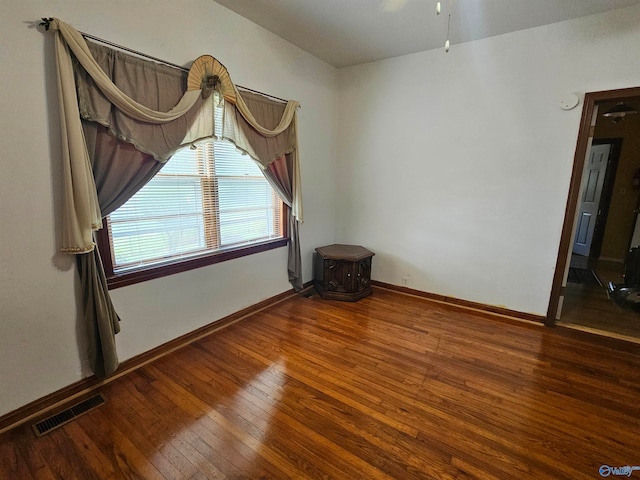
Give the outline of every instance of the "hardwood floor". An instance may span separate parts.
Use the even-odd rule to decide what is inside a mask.
[[[594,269],[603,285],[602,287],[581,285],[568,283],[564,293],[565,299],[560,319],[559,325],[576,328],[635,341],[640,343],[640,308],[626,305],[618,305],[607,296],[605,287],[610,281],[617,284],[623,284],[623,265],[618,263],[585,259],[583,257],[576,261],[580,268]]]
[[[0,478],[5,479],[289,479],[595,479],[600,466],[640,466],[640,356],[636,345],[602,340],[587,334],[501,319],[491,319],[376,287],[372,296],[353,303],[298,297],[282,302],[135,371],[101,388],[108,403],[39,439],[25,425],[0,436]]]

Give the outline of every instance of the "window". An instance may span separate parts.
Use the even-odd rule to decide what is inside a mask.
[[[286,241],[283,223],[284,205],[249,155],[240,153],[229,141],[211,140],[194,147],[186,147],[176,152],[156,176],[121,207],[106,218],[99,240],[109,286],[113,288],[285,245]]]

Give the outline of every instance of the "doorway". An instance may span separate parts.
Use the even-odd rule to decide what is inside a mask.
[[[547,326],[554,326],[559,319],[564,324],[562,315],[564,302],[570,300],[575,308],[577,300],[581,307],[595,309],[591,318],[606,318],[611,322],[618,322],[629,312],[623,311],[607,298],[605,287],[594,288],[594,295],[600,294],[599,302],[594,302],[586,287],[578,297],[567,280],[570,265],[580,263],[582,267],[601,269],[604,280],[621,281],[624,257],[629,247],[635,224],[634,212],[640,193],[634,183],[635,173],[640,166],[640,143],[626,142],[630,134],[622,134],[623,130],[635,129],[633,136],[640,138],[640,115],[630,115],[619,121],[601,115],[620,102],[631,102],[636,107],[640,107],[640,87],[621,90],[587,93],[585,97],[562,233],[546,321]],[[608,148],[613,155],[606,154],[610,161],[605,177],[600,176],[603,170],[596,174],[590,166],[592,145],[597,147],[596,151]],[[615,160],[623,151],[622,162],[616,172]],[[595,205],[583,205],[585,199],[598,200]],[[635,322],[640,326],[640,313],[633,312]],[[582,248],[574,248],[574,244],[582,242]],[[640,339],[640,327],[636,332]]]

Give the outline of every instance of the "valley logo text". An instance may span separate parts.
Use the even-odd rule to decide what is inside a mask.
[[[624,476],[631,477],[632,473],[636,470],[640,470],[640,466],[623,466],[615,467],[606,465],[602,465],[599,469],[599,474],[603,477],[607,477],[611,475],[620,476]]]

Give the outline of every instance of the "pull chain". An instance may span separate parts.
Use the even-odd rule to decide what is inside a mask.
[[[454,0],[450,0],[449,3],[450,4],[449,9],[448,18],[447,35],[445,45],[445,52],[449,52],[450,48],[450,29],[451,23],[452,1]],[[440,15],[442,9],[441,2],[439,1],[437,2],[436,3],[436,15]]]

